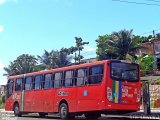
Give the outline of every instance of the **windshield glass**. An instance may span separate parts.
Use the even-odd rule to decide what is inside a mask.
[[[123,63],[119,62],[111,62],[111,77],[114,79],[120,80],[133,81],[138,81],[138,65],[134,64]]]

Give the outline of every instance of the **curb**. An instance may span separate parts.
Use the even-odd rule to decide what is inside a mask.
[[[0,115],[3,119],[3,117],[6,118],[14,116],[14,112],[12,111],[10,111],[0,110]]]

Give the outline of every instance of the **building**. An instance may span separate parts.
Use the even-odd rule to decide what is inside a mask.
[[[95,62],[96,60],[96,58],[88,58],[90,59],[85,59],[81,60],[81,63],[86,63]]]
[[[6,85],[0,85],[0,96],[2,96],[6,94]]]
[[[160,39],[156,40],[153,42],[154,41],[150,42],[146,42],[141,44],[143,47],[138,50],[136,54],[138,56],[139,56],[144,53],[152,55],[154,55],[155,63],[155,69],[158,71],[160,71]]]

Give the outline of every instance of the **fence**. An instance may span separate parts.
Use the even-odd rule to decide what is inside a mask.
[[[150,89],[149,87],[150,93],[150,102],[151,108],[160,108],[160,85],[150,85]]]

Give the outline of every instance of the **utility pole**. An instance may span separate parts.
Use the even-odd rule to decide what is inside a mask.
[[[77,55],[76,57],[76,51],[75,54],[75,66],[76,64],[76,59]]]
[[[153,50],[154,62],[154,67],[153,65],[154,69],[153,67],[154,73],[155,75],[157,68],[156,66],[157,62],[155,49],[155,39],[156,41],[155,31],[153,29]]]

